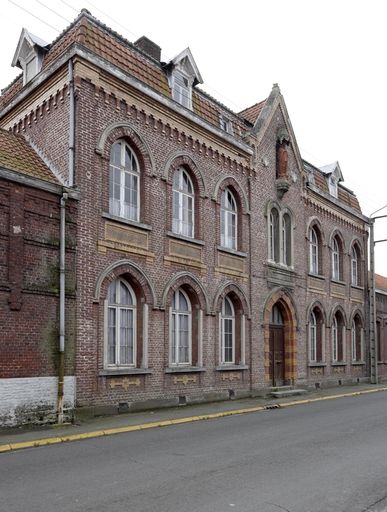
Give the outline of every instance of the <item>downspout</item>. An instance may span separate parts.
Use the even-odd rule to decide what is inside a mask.
[[[63,192],[60,202],[60,228],[59,283],[59,350],[58,373],[57,406],[57,423],[62,424],[64,420],[64,416],[63,412],[64,406],[64,386],[65,364],[65,240],[66,228],[65,230],[66,203],[68,196],[68,192]],[[73,64],[71,59],[68,64],[69,96],[69,130],[68,153],[68,183],[69,187],[74,187],[74,166],[75,144],[75,104],[74,87]]]
[[[59,286],[59,352],[58,377],[57,415],[57,423],[62,425],[64,418],[63,419],[64,398],[64,385],[65,363],[65,228],[66,200],[69,198],[67,192],[63,192],[60,202],[60,240],[59,275],[60,279]]]

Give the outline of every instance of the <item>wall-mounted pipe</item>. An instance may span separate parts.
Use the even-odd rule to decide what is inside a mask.
[[[57,411],[57,423],[59,424],[63,423],[64,395],[65,356],[65,237],[66,233],[65,228],[66,202],[68,198],[67,192],[63,192],[60,202],[60,231],[59,264],[59,350],[58,373]]]

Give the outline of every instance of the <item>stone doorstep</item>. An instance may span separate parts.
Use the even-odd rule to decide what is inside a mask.
[[[308,391],[304,389],[293,389],[289,388],[291,389],[278,389],[280,390],[270,392],[270,396],[274,397],[275,398],[282,398],[286,397],[303,395],[308,393]]]

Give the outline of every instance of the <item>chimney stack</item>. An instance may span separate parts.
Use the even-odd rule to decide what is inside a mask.
[[[156,44],[145,36],[141,36],[138,40],[134,42],[134,45],[148,55],[157,61],[160,62],[161,56],[161,48]]]

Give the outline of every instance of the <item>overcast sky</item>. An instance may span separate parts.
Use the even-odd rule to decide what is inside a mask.
[[[280,84],[303,158],[318,166],[338,160],[344,176],[344,184],[357,193],[363,212],[368,215],[387,204],[387,160],[385,156],[387,107],[385,96],[387,89],[386,56],[387,42],[387,2],[383,0],[352,1],[326,0],[319,2],[311,0],[237,0],[183,2],[175,0],[119,0],[1,0],[0,61],[0,88],[4,88],[20,71],[10,66],[22,27],[50,43],[74,18],[83,6],[95,16],[132,42],[144,34],[162,47],[162,59],[169,60],[189,45],[203,78],[205,90],[235,111],[241,110],[267,97],[274,83]],[[376,271],[387,276],[387,242],[376,246]],[[387,238],[387,219],[376,220],[376,239]],[[379,214],[387,214],[387,209]]]

